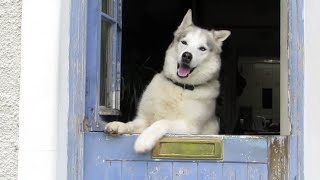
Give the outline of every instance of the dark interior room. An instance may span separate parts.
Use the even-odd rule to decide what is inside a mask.
[[[216,113],[220,118],[220,134],[279,134],[280,125],[279,98],[279,77],[280,71],[279,67],[280,47],[280,2],[276,0],[263,1],[247,0],[242,1],[234,0],[161,0],[137,0],[133,1],[123,0],[123,7],[122,61],[121,108],[122,115],[119,120],[128,121],[133,119],[136,111],[140,96],[154,74],[162,70],[165,52],[173,38],[173,33],[177,28],[188,9],[192,9],[194,24],[207,29],[226,30],[231,30],[231,35],[223,45],[222,64],[220,75],[220,81],[221,85],[220,96],[217,103]]]

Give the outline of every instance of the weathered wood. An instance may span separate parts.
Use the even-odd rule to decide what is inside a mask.
[[[261,164],[249,163],[247,166],[248,180],[268,180],[268,169],[267,164]]]
[[[83,179],[83,132],[82,125],[85,115],[84,109],[85,105],[85,62],[86,58],[85,54],[86,50],[86,25],[87,5],[87,1],[83,0],[71,0],[71,17],[65,17],[70,19],[70,34],[69,57],[69,107],[68,114],[69,112],[68,125],[68,166],[67,179],[74,180],[79,180]]]
[[[157,180],[171,180],[172,178],[172,174],[173,174],[172,170],[173,166],[172,162],[148,162],[148,179]]]
[[[224,157],[223,161],[228,162],[247,162],[266,163],[267,161],[267,137],[257,136],[224,136]]]
[[[84,72],[86,76],[86,91],[85,114],[87,118],[84,125],[86,131],[90,131],[103,130],[103,125],[100,123],[102,122],[98,111],[99,100],[100,68],[99,52],[100,44],[97,42],[100,42],[99,38],[100,36],[100,17],[99,19],[100,13],[99,0],[90,0],[88,4],[88,8],[87,10],[88,14],[87,25],[87,38],[86,61],[86,71]]]
[[[94,170],[92,175],[90,175],[89,179],[97,179],[114,180],[120,180],[122,176],[121,172],[122,168],[122,162],[120,161],[107,161],[103,160],[103,161],[105,168],[103,168],[104,172],[103,178],[100,177],[94,178],[95,174],[94,175],[95,171]]]
[[[146,154],[139,154],[135,153],[133,148],[137,135],[124,135],[115,137],[106,135],[102,132],[86,132],[85,135],[85,154],[91,156],[102,157],[107,160],[152,160],[150,153]],[[191,137],[195,138],[199,137],[204,138],[214,137],[223,138],[224,142],[224,151],[223,160],[219,161],[210,160],[213,162],[234,162],[245,163],[249,162],[256,163],[267,163],[268,158],[267,147],[267,137],[238,136],[166,136],[169,137]],[[162,161],[174,161],[174,159],[169,159],[167,160],[159,160]]]
[[[201,180],[218,180],[222,179],[222,175],[223,163],[199,163],[198,166],[198,179]]]
[[[143,161],[125,161],[123,162],[122,163],[122,179],[125,180],[147,180],[147,162]]]
[[[247,178],[247,164],[243,163],[224,163],[223,166],[223,180],[246,180]]]
[[[268,147],[269,147],[268,159],[269,159],[268,165],[269,175],[268,174],[269,180],[287,180],[288,178],[288,137],[286,136],[277,136],[279,137],[274,137],[269,139]]]
[[[173,165],[173,180],[193,180],[197,179],[197,163],[189,162],[174,162]]]
[[[288,73],[289,77],[288,79],[289,81],[289,99],[288,97],[289,103],[289,118],[291,125],[291,134],[289,139],[288,156],[289,169],[288,170],[288,179],[303,179],[303,161],[304,163],[303,154],[303,137],[304,105],[304,29],[303,10],[304,0],[287,0],[288,6],[288,45],[289,67]]]

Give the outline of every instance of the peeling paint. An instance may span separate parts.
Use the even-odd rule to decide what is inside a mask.
[[[188,170],[187,168],[180,168],[178,172],[176,174],[177,178],[178,177],[182,175],[187,174]]]
[[[85,121],[84,120],[85,114],[84,110],[85,104],[85,63],[86,41],[86,23],[87,5],[87,1],[83,0],[78,1],[74,0],[71,0],[70,21],[70,31],[69,66],[69,108],[68,137],[68,175],[67,179],[73,180],[78,179],[83,179],[83,155],[84,151],[83,144],[84,144],[83,137],[84,125]]]
[[[288,178],[288,137],[284,136],[277,136],[270,138],[268,144],[268,156],[269,160],[268,164],[269,176],[269,180],[287,180]]]

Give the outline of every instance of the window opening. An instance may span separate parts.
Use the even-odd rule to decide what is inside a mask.
[[[154,75],[162,70],[166,50],[173,38],[173,33],[179,24],[182,18],[189,8],[193,10],[194,23],[201,27],[211,29],[225,29],[231,31],[231,35],[224,44],[222,56],[222,66],[220,74],[221,89],[216,111],[220,119],[221,134],[280,134],[280,2],[276,0],[257,2],[253,0],[242,1],[232,0],[227,2],[223,1],[207,0],[197,1],[193,0],[135,1],[123,0],[123,21],[121,54],[122,58],[121,69],[121,77],[112,75],[117,80],[102,79],[101,84],[105,83],[107,86],[101,86],[101,91],[108,91],[108,87],[114,92],[111,82],[118,84],[121,79],[121,115],[118,120],[126,122],[134,118],[139,100],[143,91]],[[111,104],[105,103],[104,106],[116,109],[120,107],[115,101],[108,101],[108,99],[116,99],[114,94],[110,97],[111,92],[100,95],[100,102],[111,102]],[[103,0],[102,11],[112,17],[112,6]],[[102,76],[110,76],[108,71],[111,65],[102,66]],[[108,29],[108,25],[103,25],[102,30],[114,35],[113,28]],[[113,46],[117,48],[111,52],[120,52],[119,47]],[[109,51],[100,57],[108,56]],[[106,41],[102,37],[102,42]]]

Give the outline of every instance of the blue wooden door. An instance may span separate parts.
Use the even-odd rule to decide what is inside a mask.
[[[224,136],[212,136],[212,138],[223,137],[224,143],[223,160],[216,161],[210,160],[176,160],[152,159],[150,154],[139,155],[134,152],[133,147],[134,142],[137,136],[135,135],[126,135],[118,137],[107,136],[101,132],[85,133],[84,179],[121,179],[125,180],[130,179],[136,180],[149,179],[185,179],[192,180],[213,179],[220,180],[224,179],[229,180],[248,180],[267,180],[269,176],[268,171],[270,165],[268,160],[270,155],[274,154],[268,150],[273,143],[266,137],[250,137]],[[277,166],[277,170],[282,170],[281,166],[285,166],[285,160],[281,163],[271,164]],[[276,140],[272,139],[276,142],[282,141],[284,145],[286,137],[283,137]],[[284,155],[279,148],[277,154]],[[282,176],[272,175],[277,178]]]
[[[301,50],[303,39],[303,28],[301,7],[303,1],[288,1],[288,12],[289,18],[288,25],[290,38],[288,38],[289,60],[289,116],[292,127],[290,136],[212,136],[211,138],[223,138],[223,160],[198,160],[152,159],[150,154],[138,155],[133,150],[133,144],[138,135],[126,135],[118,137],[106,136],[103,132],[103,127],[105,123],[99,113],[100,104],[98,98],[100,75],[99,69],[100,61],[99,57],[100,51],[99,43],[101,26],[103,18],[110,23],[110,27],[116,32],[112,42],[117,48],[113,49],[113,62],[110,81],[111,86],[110,90],[113,94],[106,112],[115,115],[118,113],[117,96],[119,81],[118,74],[120,61],[119,52],[121,33],[121,0],[112,0],[111,2],[115,5],[113,10],[118,12],[117,16],[109,16],[101,11],[101,1],[97,0],[89,0],[87,6],[87,39],[86,72],[86,93],[84,129],[83,160],[83,178],[86,180],[94,180],[106,179],[115,180],[120,179],[125,180],[134,179],[138,180],[147,179],[185,179],[195,180],[197,179],[238,180],[291,179],[302,178],[301,171],[303,169],[301,153],[302,141],[300,128],[303,124],[303,106],[302,108],[303,97],[299,96],[303,89],[303,65],[301,65],[303,54]]]

